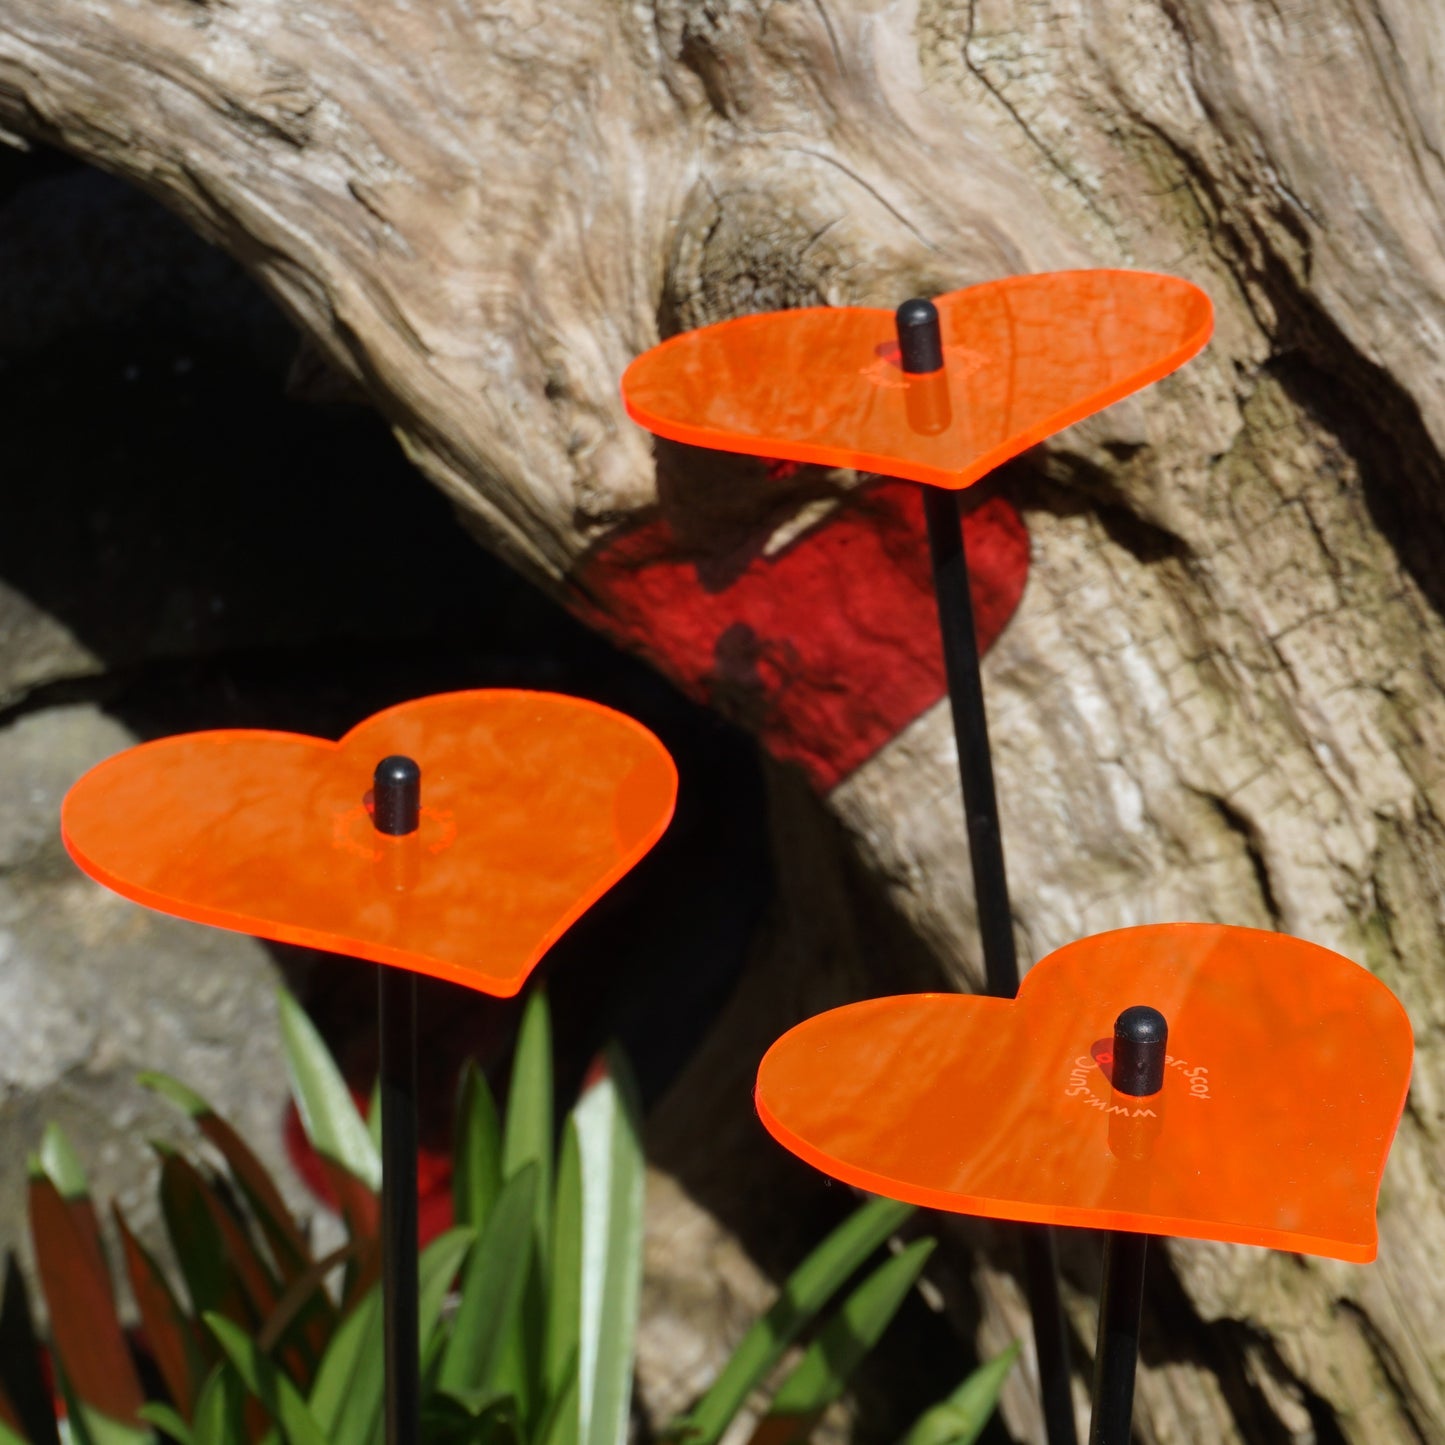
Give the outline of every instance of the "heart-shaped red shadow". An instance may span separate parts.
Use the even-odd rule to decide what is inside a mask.
[[[1409,1020],[1391,992],[1362,968],[1327,949],[1287,936],[1217,925],[1179,924],[1131,928],[1090,937],[1057,950],[1030,970],[1015,1000],[936,994],[887,998],[836,1009],[799,1025],[773,1045],[760,1066],[755,1101],[764,1124],[783,1145],[825,1173],[875,1193],[941,1210],[1013,1220],[1231,1241],[1367,1263],[1376,1256],[1375,1199],[1408,1087],[1413,1047]],[[1168,1061],[1162,1091],[1145,1099],[1114,1094],[1107,1073],[1115,1018],[1139,1003],[1157,1008],[1169,1022]]]
[[[98,765],[76,783],[62,805],[62,837],[83,871],[121,895],[168,914],[257,936],[360,957],[443,978],[493,996],[513,996],[553,941],[655,844],[672,816],[678,776],[668,752],[648,730],[624,715],[583,700],[536,692],[492,690],[445,693],[376,713],[337,742],[286,733],[236,730],[191,734],[137,746]],[[407,838],[384,837],[371,824],[369,793],[375,764],[392,753],[413,757],[422,772],[422,826]]]
[[[875,308],[810,308],[738,318],[674,337],[641,355],[627,369],[621,382],[625,407],[634,420],[660,437],[713,449],[878,472],[955,490],[966,487],[1020,452],[1175,370],[1202,348],[1213,331],[1213,310],[1206,293],[1182,279],[1151,273],[1101,269],[1010,277],[936,297],[944,345],[943,371],[915,377],[901,371],[893,312]]]

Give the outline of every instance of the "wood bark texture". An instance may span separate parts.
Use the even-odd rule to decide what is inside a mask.
[[[1176,1243],[1155,1300],[1163,1322],[1140,1382],[1139,1429],[1147,1441],[1445,1441],[1445,917],[1445,582],[1445,252],[1445,9],[1424,0],[406,0],[0,0],[0,127],[70,150],[145,187],[243,262],[324,352],[386,412],[419,468],[452,497],[484,540],[644,652],[678,596],[595,562],[630,527],[663,524],[662,556],[711,599],[845,501],[860,479],[657,447],[624,417],[617,390],[623,366],[662,335],[748,311],[814,303],[883,305],[1016,272],[1102,264],[1169,270],[1202,284],[1218,307],[1216,340],[1182,372],[1011,467],[1004,485],[1028,527],[1032,564],[1022,606],[984,663],[1021,952],[1030,960],[1079,935],[1136,922],[1197,918],[1281,928],[1347,952],[1389,982],[1411,1010],[1419,1047],[1414,1086],[1380,1204],[1380,1261],[1362,1269],[1240,1249]],[[889,722],[892,739],[825,789],[857,857],[960,985],[980,978],[951,732],[943,703]],[[983,1263],[985,1345],[1019,1329],[1017,1285]],[[745,714],[768,691],[730,685],[726,671],[682,681]],[[808,686],[887,711],[846,668],[846,652]],[[1021,1383],[1007,1403],[1020,1439],[1037,1430]],[[897,983],[875,958],[869,991]],[[787,685],[788,653],[762,661]],[[879,619],[844,611],[859,636]]]

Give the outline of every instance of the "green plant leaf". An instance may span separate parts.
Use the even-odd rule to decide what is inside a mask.
[[[934,1249],[937,1241],[925,1238],[910,1245],[869,1274],[824,1325],[777,1391],[768,1414],[774,1425],[768,1432],[769,1445],[789,1445],[808,1436],[823,1411],[841,1396],[852,1375],[895,1316]],[[793,1423],[792,1432],[777,1429],[784,1420]]]
[[[292,1445],[328,1445],[327,1439],[296,1386],[268,1359],[262,1354],[245,1331],[218,1314],[207,1313],[204,1320],[248,1390],[258,1400]]]
[[[89,1192],[87,1179],[82,1165],[67,1137],[57,1124],[51,1123],[45,1129],[38,1157],[41,1169],[54,1185],[64,1200],[71,1201],[88,1197]]]
[[[542,1365],[543,1394],[548,1421],[540,1432],[558,1445],[578,1445],[580,1418],[576,1393],[582,1305],[582,1186],[580,1148],[575,1117],[569,1117],[564,1126],[558,1165],[554,1207],[551,1264]],[[559,1415],[559,1403],[565,1394],[571,1401],[569,1411]]]
[[[553,1130],[554,1119],[553,1070],[550,1014],[545,992],[537,988],[528,999],[519,1032],[513,1064],[502,1143],[502,1178],[507,1181],[531,1164],[539,1171],[534,1206],[534,1236],[541,1260],[545,1261],[549,1241],[554,1147]]]
[[[529,1165],[538,1170],[531,1248],[534,1266],[528,1277],[521,1310],[514,1329],[505,1342],[500,1371],[494,1384],[498,1392],[516,1395],[519,1423],[525,1434],[543,1390],[541,1369],[546,1322],[546,1298],[550,1247],[554,1137],[553,1062],[550,1015],[546,992],[539,988],[532,992],[525,1006],[514,1055],[502,1141],[502,1179],[507,1181]]]
[[[453,1320],[451,1336],[442,1356],[437,1385],[455,1396],[485,1398],[489,1393],[500,1394],[499,1383],[509,1333],[515,1328],[531,1267],[538,1168],[530,1163],[505,1184],[463,1274],[460,1301]]]
[[[24,1437],[14,1432],[6,1423],[2,1413],[0,1413],[0,1445],[30,1445]]]
[[[224,1361],[214,1367],[201,1391],[192,1425],[193,1437],[197,1445],[249,1445],[245,1417],[245,1389],[233,1367]]]
[[[134,1424],[122,1422],[96,1410],[79,1397],[64,1369],[56,1367],[56,1381],[66,1407],[66,1428],[72,1445],[154,1445],[153,1433]]]
[[[829,1234],[789,1276],[773,1306],[745,1335],[722,1372],[692,1411],[672,1428],[692,1445],[715,1445],[749,1395],[773,1369],[790,1343],[814,1318],[870,1254],[912,1215],[913,1206],[877,1197],[867,1202]]]
[[[322,1360],[309,1399],[310,1411],[324,1434],[338,1445],[363,1445],[379,1436],[382,1422],[383,1383],[381,1366],[383,1333],[380,1287],[372,1287],[340,1324]]]
[[[500,1190],[502,1181],[502,1154],[501,1127],[495,1103],[485,1077],[474,1061],[468,1060],[462,1072],[458,1088],[453,1156],[452,1196],[456,1223],[478,1230],[482,1228]]]
[[[361,1445],[378,1436],[383,1420],[383,1380],[378,1363],[381,1357],[383,1319],[379,1286],[373,1288],[339,1326],[321,1363],[309,1400],[309,1408],[322,1432],[337,1445]],[[476,1239],[473,1230],[453,1228],[432,1241],[421,1254],[418,1267],[419,1299],[419,1338],[425,1343],[436,1333],[448,1288]]]
[[[292,1089],[307,1137],[317,1152],[346,1171],[375,1194],[381,1187],[381,1161],[379,1152],[327,1047],[299,1003],[286,990],[278,990],[278,1012]]]
[[[578,1379],[575,1358],[565,1363],[565,1386],[550,1402],[535,1437],[537,1445],[577,1445],[580,1431],[580,1421],[577,1397]]]
[[[274,1312],[280,1295],[277,1283],[255,1243],[233,1214],[232,1203],[221,1191],[217,1180],[203,1173],[185,1156],[172,1153],[163,1158],[161,1184],[163,1212],[198,1315],[211,1309],[248,1328],[258,1328]],[[304,1368],[299,1356],[295,1367]]]
[[[477,1239],[477,1231],[470,1228],[454,1228],[435,1238],[423,1252],[418,1266],[419,1289],[418,1325],[422,1360],[426,1359],[432,1348],[432,1340],[441,1326],[440,1318],[448,1291]]]
[[[52,1399],[42,1380],[40,1340],[35,1328],[26,1285],[13,1250],[5,1255],[3,1291],[0,1295],[0,1420],[26,1437],[30,1445],[60,1445]]]
[[[645,1162],[641,1142],[640,1110],[631,1074],[619,1050],[607,1051],[605,1074],[587,1090],[573,1111],[579,1148],[582,1204],[581,1319],[578,1350],[578,1390],[582,1445],[626,1445],[641,1278]]]
[[[242,1313],[242,1296],[227,1267],[222,1233],[204,1199],[205,1184],[193,1166],[173,1152],[162,1152],[159,1191],[162,1214],[171,1246],[186,1285],[193,1313],[197,1316],[207,1310],[223,1309],[236,1317]]]
[[[305,1236],[288,1209],[272,1176],[235,1129],[202,1098],[179,1081],[158,1072],[144,1072],[137,1077],[140,1083],[182,1109],[221,1156],[261,1228],[282,1279],[288,1283],[311,1266],[312,1258]]]
[[[905,1435],[901,1445],[973,1445],[996,1408],[1003,1384],[1020,1351],[1020,1346],[1015,1342],[999,1355],[980,1366],[946,1399],[923,1413]]]
[[[83,1421],[85,1434],[90,1445],[156,1445],[153,1431],[115,1420],[92,1409],[82,1401],[78,1403],[76,1413],[66,1416],[73,1436],[75,1432],[77,1419]]]
[[[146,1070],[136,1074],[137,1083],[171,1102],[193,1119],[198,1119],[204,1115],[213,1112],[208,1102],[182,1082],[162,1072]]]
[[[182,1445],[195,1445],[195,1438],[189,1425],[172,1406],[157,1401],[142,1406],[138,1413],[139,1417]]]
[[[29,1182],[30,1228],[37,1268],[49,1309],[51,1339],[57,1363],[73,1388],[77,1401],[114,1420],[132,1420],[145,1398],[117,1314],[109,1270],[100,1246],[98,1225],[88,1198],[66,1200],[49,1177],[43,1174]]]

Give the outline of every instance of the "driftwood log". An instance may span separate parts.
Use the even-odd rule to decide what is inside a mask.
[[[1414,1087],[1381,1202],[1379,1263],[1358,1269],[1239,1249],[1173,1245],[1165,1303],[1174,1337],[1146,1356],[1139,1429],[1150,1441],[1445,1441],[1445,1092],[1443,876],[1445,872],[1445,252],[1444,10],[1423,0],[639,0],[0,0],[0,127],[68,150],[139,184],[244,263],[329,358],[387,414],[420,470],[454,499],[483,540],[694,690],[741,717],[824,796],[862,868],[961,985],[980,975],[954,764],[910,502],[868,479],[659,448],[623,417],[617,383],[625,363],[664,334],[751,310],[820,303],[887,304],[1016,271],[1108,264],[1171,270],[1203,285],[1219,312],[1216,339],[1185,371],[1012,466],[975,523],[1002,622],[1028,569],[1020,605],[985,662],[1021,953],[1029,960],[1078,935],[1133,922],[1199,917],[1290,930],[1360,959],[1402,995],[1419,1035]],[[1017,1317],[1017,1289],[980,1264],[990,1331]],[[877,957],[865,986],[878,993],[901,980]],[[1008,1402],[1015,1431],[1033,1431],[1022,1388]]]

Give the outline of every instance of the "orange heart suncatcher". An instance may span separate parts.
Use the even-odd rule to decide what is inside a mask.
[[[836,1009],[800,1024],[775,1043],[760,1066],[755,1100],[764,1124],[783,1145],[824,1172],[866,1190],[941,1210],[1013,1220],[1230,1241],[1368,1263],[1376,1254],[1374,1207],[1387,1154],[1404,1105],[1414,1048],[1408,1019],[1392,993],[1365,970],[1327,949],[1291,937],[1219,925],[1177,924],[1118,930],[1069,944],[1031,969],[1015,1000],[936,994],[881,999]],[[1121,1011],[1138,1003],[1155,1007],[1168,1019],[1168,1059],[1162,1091],[1144,1099],[1114,1093],[1108,1078],[1114,1022]]]
[[[584,700],[537,692],[490,690],[445,694],[393,707],[364,721],[338,742],[279,732],[232,730],[191,734],[137,746],[98,765],[76,783],[62,805],[62,839],[82,870],[117,893],[165,913],[266,938],[356,956],[443,978],[491,995],[513,996],[553,941],[655,844],[672,816],[678,777],[668,752],[646,728],[621,714]],[[383,837],[373,826],[368,805],[373,769],[389,754],[407,754],[422,767],[422,816],[418,832],[402,838]]]
[[[628,413],[649,431],[672,440],[714,449],[833,466],[849,466],[951,489],[967,487],[1013,456],[1177,369],[1205,345],[1213,329],[1212,305],[1203,290],[1181,279],[1153,273],[1101,269],[1009,277],[936,297],[944,346],[944,370],[919,377],[902,372],[893,312],[872,307],[811,308],[743,317],[674,337],[638,357],[623,374],[622,391]]]

